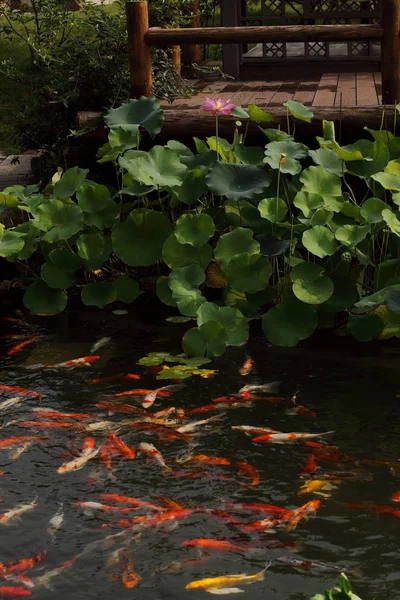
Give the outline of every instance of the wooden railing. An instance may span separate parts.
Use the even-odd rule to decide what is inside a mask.
[[[228,27],[198,28],[149,28],[148,10],[147,1],[126,2],[129,49],[129,60],[131,97],[151,96],[153,91],[150,46],[165,47],[186,44],[234,44],[272,42],[313,42],[324,41],[328,42],[369,41],[380,41],[382,46],[381,61],[383,91],[382,96],[383,104],[395,104],[400,102],[400,0],[384,0],[381,4],[381,25],[316,25]]]

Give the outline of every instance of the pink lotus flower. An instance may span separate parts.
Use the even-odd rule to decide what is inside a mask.
[[[234,104],[230,103],[230,100],[224,100],[220,98],[218,99],[212,99],[207,97],[200,109],[201,110],[207,112],[212,112],[216,116],[220,114],[226,115],[230,115],[232,110],[237,106]]]

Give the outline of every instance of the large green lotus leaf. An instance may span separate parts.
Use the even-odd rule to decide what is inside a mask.
[[[280,170],[280,172],[295,175],[301,172],[302,168],[301,164],[298,159],[306,158],[308,154],[303,145],[294,141],[288,140],[289,141],[273,142],[269,143],[266,147],[265,154],[266,158],[264,160],[271,168]]]
[[[352,202],[348,201],[344,201],[342,204],[341,210],[341,214],[352,219],[357,222],[361,221],[361,214],[360,207]],[[347,223],[350,224],[352,223]]]
[[[170,222],[166,216],[159,212],[140,208],[132,211],[126,221],[115,225],[112,232],[112,242],[115,255],[130,266],[149,266],[155,263],[161,256],[162,249],[165,242],[168,237],[172,232],[172,227]]]
[[[122,178],[122,182],[124,187],[121,189],[120,194],[124,194],[129,195],[140,197],[144,196],[154,191],[155,187],[153,186],[148,186],[140,183],[134,180],[129,173],[124,173]]]
[[[240,345],[248,342],[249,332],[248,320],[239,310],[229,307],[220,307],[211,302],[206,302],[199,307],[197,314],[197,323],[199,327],[208,321],[212,320],[220,323],[224,328],[227,334],[227,345]]]
[[[295,346],[301,341],[311,336],[317,326],[317,316],[315,308],[312,305],[303,303],[294,296],[289,296],[279,304],[271,309],[263,316],[262,323],[263,330],[266,337],[273,345],[282,346]]]
[[[20,205],[20,201],[17,196],[11,195],[12,194],[7,194],[3,192],[4,193],[0,193],[0,207],[10,209],[16,208]]]
[[[384,172],[387,173],[395,175],[400,176],[400,161],[398,160],[391,160],[386,166],[384,169]]]
[[[335,234],[335,238],[347,246],[352,248],[356,246],[363,240],[364,240],[370,231],[370,226],[368,225],[361,226],[357,225],[344,225],[336,229]]]
[[[69,272],[61,270],[52,263],[46,262],[41,267],[41,277],[43,280],[49,287],[57,289],[66,289],[70,287],[73,283],[73,278]]]
[[[264,129],[260,127],[260,129],[268,139],[272,142],[276,141],[279,142],[287,140],[293,140],[293,136],[280,129],[274,129],[272,128]]]
[[[162,250],[162,257],[165,263],[172,269],[174,269],[192,264],[198,264],[204,271],[212,258],[212,248],[209,244],[205,244],[201,247],[197,248],[192,245],[179,243],[174,233],[165,240]]]
[[[331,297],[320,306],[328,311],[336,313],[349,309],[356,303],[359,298],[355,281],[344,275],[333,273],[330,277],[334,284],[334,291]]]
[[[321,304],[327,301],[332,295],[334,291],[334,285],[331,279],[323,274],[325,270],[321,266],[314,263],[303,262],[293,267],[290,276],[293,283],[293,292],[298,299],[308,304]]]
[[[160,276],[156,283],[156,293],[161,302],[162,302],[168,306],[177,307],[176,303],[172,297],[172,291],[168,283],[168,276]]]
[[[382,216],[387,225],[388,225],[389,229],[399,237],[400,237],[400,222],[397,218],[395,214],[389,209],[386,209],[382,210]]]
[[[72,251],[68,249],[64,248],[56,248],[49,253],[48,258],[51,263],[58,269],[66,272],[67,273],[72,273],[79,269],[81,265],[81,262],[78,256]]]
[[[146,185],[162,188],[173,188],[176,186],[181,186],[188,170],[186,166],[181,163],[179,154],[169,148],[161,146],[154,146],[146,155],[131,159],[124,156],[119,159],[120,166],[127,170],[134,180]]]
[[[139,296],[140,292],[140,287],[137,281],[131,278],[127,275],[123,275],[114,281],[114,287],[116,294],[116,301],[127,303],[131,303]]]
[[[273,223],[282,222],[287,213],[287,206],[284,200],[280,198],[267,198],[262,200],[258,205],[258,209],[262,217],[268,220]]]
[[[178,218],[175,227],[175,236],[179,243],[186,244],[199,248],[205,244],[213,235],[215,231],[214,223],[212,219],[209,215],[202,213],[199,214],[187,213]]]
[[[107,304],[114,302],[117,298],[117,294],[114,286],[112,283],[102,282],[97,282],[95,283],[91,283],[83,286],[81,294],[81,299],[84,305],[91,306],[96,306],[103,309]]]
[[[142,96],[140,99],[132,99],[127,102],[116,109],[111,109],[105,117],[105,122],[110,129],[115,129],[119,128],[129,132],[136,133],[141,125],[153,138],[161,131],[164,123],[164,113],[161,109],[158,100],[154,97],[146,98]]]
[[[315,211],[324,206],[324,199],[321,195],[303,191],[299,191],[296,195],[293,202],[295,206],[301,210],[303,214],[307,219],[311,218]]]
[[[349,315],[347,327],[355,339],[362,342],[368,342],[378,338],[384,327],[384,321],[377,315],[372,314],[368,315]]]
[[[374,281],[373,288],[377,290],[399,283],[400,283],[400,259],[389,259],[380,263],[379,267],[376,271]]]
[[[341,196],[341,178],[336,174],[330,172],[321,166],[311,166],[303,171],[302,175],[300,176],[300,180],[303,184],[303,191],[322,196],[324,199]]]
[[[371,176],[376,181],[381,184],[384,189],[400,192],[400,176],[387,173],[377,173]]]
[[[270,113],[265,111],[254,104],[249,104],[248,107],[249,116],[250,120],[258,124],[266,122],[274,122],[274,116]]]
[[[375,141],[377,142],[369,142],[371,145],[367,153],[364,152],[364,159],[359,161],[351,161],[346,163],[347,171],[352,174],[356,175],[363,178],[368,178],[384,169],[388,163],[390,159],[389,151],[385,143]]]
[[[222,325],[216,321],[208,321],[200,327],[192,328],[186,332],[182,340],[182,346],[185,353],[189,356],[206,356],[212,358],[220,356],[225,352],[227,341],[227,335]]]
[[[219,239],[214,252],[214,256],[220,263],[223,270],[225,271],[233,257],[238,254],[246,253],[253,254],[258,254],[260,251],[260,244],[253,239],[253,233],[251,229],[241,227],[237,227],[232,231],[219,237]]]
[[[234,256],[226,269],[226,273],[228,277],[229,283],[233,288],[239,291],[251,293],[255,293],[264,289],[268,286],[268,281],[271,274],[271,266],[269,260],[264,256],[260,254],[252,254],[245,252]]]
[[[51,288],[41,279],[38,279],[26,288],[23,300],[24,306],[34,314],[45,315],[53,315],[62,312],[66,307],[68,298],[65,292]]]
[[[388,309],[396,314],[400,314],[400,290],[396,289],[389,289],[385,297],[385,303]]]
[[[206,152],[197,154],[192,156],[181,156],[180,161],[187,166],[189,170],[193,170],[200,169],[204,171],[210,166],[215,164],[218,156],[216,152],[212,150],[207,150]]]
[[[330,146],[337,155],[343,160],[347,162],[358,161],[362,161],[369,154],[371,147],[372,142],[369,140],[361,139],[353,144],[351,144],[341,147],[338,143],[334,141]]]
[[[58,197],[65,198],[71,197],[84,182],[89,171],[88,169],[81,169],[77,167],[72,167],[66,171],[59,181],[56,182],[54,188],[54,195]]]
[[[304,232],[302,238],[302,242],[306,249],[313,254],[321,258],[332,255],[337,251],[337,246],[334,235],[326,226],[317,225]]]
[[[320,207],[322,208],[317,209],[311,218],[310,223],[311,227],[318,225],[325,225],[329,222],[331,221],[334,216],[334,212],[324,207]]]
[[[244,200],[235,201],[233,200],[228,200],[224,205],[226,217],[228,224],[237,227],[250,228],[255,233],[262,233],[266,230],[269,231],[272,227],[269,222],[262,218],[256,206]]]
[[[111,227],[119,214],[119,207],[111,198],[110,193],[106,186],[98,184],[84,184],[78,189],[76,194],[79,206],[84,213],[83,219],[85,224],[91,226],[95,226],[100,229]]]
[[[206,177],[206,182],[210,191],[220,196],[224,196],[232,200],[251,199],[265,191],[270,185],[271,179],[266,172],[261,169],[249,165],[233,164],[218,162],[209,171]]]
[[[174,188],[174,191],[179,201],[185,204],[190,205],[197,202],[197,201],[207,190],[205,179],[205,173],[201,169],[195,168],[194,170],[188,171],[181,186]]]
[[[380,305],[385,304],[385,300],[387,293],[391,290],[400,290],[400,284],[397,284],[383,288],[377,292],[368,296],[364,297],[354,305],[356,312],[361,313],[366,312]]]
[[[111,244],[109,238],[104,237],[101,233],[90,233],[86,234],[81,234],[76,243],[78,256],[84,260],[84,264],[87,270],[93,270],[101,268],[106,260],[110,257],[112,250]]]
[[[235,155],[242,163],[251,165],[256,166],[262,166],[264,161],[264,152],[263,148],[256,146],[250,147],[245,145],[241,143],[236,146],[234,150]]]
[[[136,132],[127,131],[120,127],[109,130],[108,139],[109,145],[111,148],[116,150],[118,154],[123,152],[129,149],[136,148],[138,143],[138,137]]]
[[[24,244],[21,250],[13,255],[7,257],[8,260],[12,261],[17,259],[22,260],[28,260],[31,256],[37,249],[41,234],[40,230],[34,225],[32,221],[28,221],[16,226],[14,230],[17,233],[25,234],[24,240]]]
[[[47,231],[43,237],[43,240],[52,243],[62,240],[68,239],[81,230],[83,222],[83,212],[78,206],[65,204],[59,200],[49,199],[48,201],[36,207],[32,212],[35,219],[33,224],[43,231]]]
[[[0,256],[6,258],[19,253],[23,249],[25,245],[26,234],[24,233],[6,229],[4,225],[0,223]]]
[[[310,150],[309,154],[315,164],[321,166],[326,170],[331,173],[341,176],[346,172],[346,165],[344,161],[332,150],[328,148],[321,148],[317,150]]]
[[[184,144],[176,140],[169,140],[166,146],[171,149],[177,152],[181,156],[193,157],[194,155],[190,148],[188,147]]]
[[[168,279],[168,283],[172,293],[172,298],[176,303],[181,313],[186,316],[196,316],[198,308],[206,301],[198,288],[205,280],[205,272],[197,265],[189,265],[187,266],[178,268],[171,271]]]
[[[307,107],[303,104],[297,101],[291,100],[287,100],[283,105],[287,108],[294,118],[310,123],[314,119],[314,114],[311,109]]]

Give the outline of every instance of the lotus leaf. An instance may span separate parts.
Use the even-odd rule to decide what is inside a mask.
[[[398,236],[400,237],[400,222],[395,215],[390,209],[385,209],[383,210],[382,211],[382,216],[384,220],[388,226],[390,230]]]
[[[112,283],[104,282],[97,282],[85,285],[82,289],[81,296],[82,303],[87,306],[95,306],[102,309],[108,304],[114,302],[117,298],[116,290]]]
[[[334,235],[326,226],[317,225],[303,232],[302,241],[306,249],[313,254],[321,258],[332,255],[337,251],[337,246]]]
[[[226,234],[221,235],[216,246],[214,253],[215,258],[219,261],[223,270],[225,271],[234,256],[241,253],[258,254],[260,250],[260,244],[253,239],[253,235],[251,229],[240,227],[236,227],[234,230]]]
[[[50,199],[31,210],[34,217],[34,225],[43,231],[47,231],[42,240],[52,243],[62,240],[68,239],[78,232],[82,228],[83,220],[83,214],[81,210],[78,206],[65,204],[59,200],[54,199]]]
[[[203,213],[197,214],[187,213],[178,218],[175,227],[175,234],[176,238],[180,244],[188,244],[197,248],[199,248],[205,244],[213,235],[215,231],[215,227],[212,218],[208,215]]]
[[[310,150],[309,153],[310,156],[316,165],[322,166],[325,170],[336,175],[341,176],[346,172],[346,165],[344,161],[332,150],[328,148],[321,148],[317,150]]]
[[[227,345],[240,345],[247,342],[249,335],[249,330],[248,321],[239,310],[229,307],[220,307],[211,302],[206,302],[200,306],[197,312],[197,323],[199,327],[209,321],[216,321],[222,325],[227,335]]]
[[[287,100],[283,105],[287,108],[294,118],[310,123],[314,117],[314,113],[307,107],[303,104],[297,101],[291,100]]]
[[[227,267],[226,272],[229,281],[233,288],[239,291],[253,293],[263,290],[268,286],[268,281],[271,274],[271,265],[267,258],[260,254],[252,254],[245,252],[234,256]]]
[[[171,271],[168,280],[168,284],[172,292],[172,298],[176,303],[181,313],[186,316],[196,316],[198,308],[206,301],[198,288],[205,281],[205,275],[203,270],[197,265],[190,265],[178,268]]]
[[[312,217],[315,211],[323,207],[324,205],[324,198],[319,194],[301,191],[296,194],[293,204],[302,211],[304,216],[308,219]]]
[[[23,300],[24,306],[34,314],[45,315],[52,315],[57,314],[63,311],[67,304],[67,294],[63,291],[51,288],[40,278],[26,288]]]
[[[21,250],[20,250],[14,254],[7,256],[7,258],[10,262],[16,259],[27,260],[37,249],[41,233],[39,229],[33,224],[33,221],[28,221],[17,226],[13,229],[17,233],[25,234],[24,239],[23,237],[24,244]],[[0,234],[0,240],[1,238],[1,232]]]
[[[270,235],[266,234],[260,234],[255,237],[256,241],[260,244],[260,248],[259,252],[266,256],[278,256],[285,253],[290,247],[290,240],[282,240]]]
[[[258,206],[259,211],[262,217],[268,220],[273,223],[282,222],[287,213],[287,206],[284,200],[280,198],[266,198],[261,201]]]
[[[263,110],[256,105],[252,104],[248,104],[248,109],[250,120],[258,124],[266,122],[271,122],[275,120],[272,114]]]
[[[209,171],[206,177],[206,182],[209,189],[214,193],[220,196],[224,196],[232,200],[251,199],[257,195],[262,193],[270,186],[271,179],[264,170],[249,165],[235,164],[226,164],[219,162],[214,165]]]
[[[264,129],[260,127],[260,129],[268,139],[272,142],[277,141],[275,142],[280,142],[286,140],[293,140],[293,136],[280,129]]]
[[[76,194],[79,206],[84,213],[83,218],[85,225],[94,226],[101,230],[112,226],[119,214],[119,207],[111,198],[109,191],[105,186],[98,184],[84,184],[78,189]]]
[[[117,155],[129,149],[136,148],[138,141],[137,132],[124,130],[122,127],[118,127],[109,131],[108,138],[109,146],[116,151],[117,151]]]
[[[295,346],[301,341],[311,336],[317,326],[317,316],[315,308],[309,304],[303,303],[294,296],[289,296],[279,304],[271,309],[263,316],[262,325],[265,336],[272,344],[280,346]]]
[[[80,169],[77,167],[72,167],[65,172],[59,181],[56,182],[54,188],[54,195],[58,197],[65,198],[71,197],[84,182],[89,171],[90,170],[84,169]]]
[[[363,240],[364,240],[370,231],[370,226],[368,225],[363,226],[355,225],[344,225],[337,228],[335,232],[335,236],[337,240],[338,240],[347,246],[352,248],[356,246]]]
[[[334,285],[332,281],[329,277],[323,275],[324,268],[314,263],[303,262],[292,268],[290,276],[293,283],[293,292],[298,299],[308,304],[321,304],[327,301],[332,295],[334,291]]]
[[[25,245],[26,234],[21,232],[14,231],[9,229],[6,229],[4,225],[0,223],[0,256],[7,258],[19,253],[23,249]]]
[[[354,308],[357,313],[363,313],[368,311],[380,305],[385,304],[385,298],[390,289],[396,291],[400,290],[400,284],[396,284],[394,285],[383,288],[377,292],[363,298],[354,305]]]
[[[156,293],[161,302],[162,302],[168,306],[177,307],[176,303],[172,297],[172,291],[168,284],[168,276],[160,276],[156,283]]]
[[[400,192],[400,176],[387,173],[377,173],[371,176],[376,181],[381,184],[384,189]]]
[[[160,213],[153,210],[148,210],[144,208],[140,208],[132,211],[126,221],[115,225],[112,232],[112,242],[115,255],[130,266],[148,266],[154,263],[160,258],[163,246],[167,238],[172,232],[172,227],[167,217]]]
[[[189,356],[206,356],[211,358],[221,356],[225,351],[227,343],[227,335],[222,325],[216,321],[208,321],[199,327],[193,328],[187,331],[182,340],[182,346],[185,352]]]
[[[72,251],[68,249],[64,248],[56,248],[49,253],[48,258],[51,263],[60,270],[64,271],[68,273],[72,273],[79,269],[81,265],[81,262],[78,256]]]
[[[155,97],[146,98],[142,96],[140,99],[130,100],[116,109],[110,110],[105,118],[107,126],[111,129],[116,129],[120,128],[128,132],[136,134],[140,126],[141,126],[153,137],[160,132],[164,123],[164,113],[161,109],[158,101]]]
[[[143,156],[132,159],[126,156],[120,158],[119,162],[121,166],[127,170],[134,180],[146,185],[162,188],[171,188],[182,185],[188,169],[180,160],[179,154],[175,151],[167,147],[159,146],[154,146],[150,151]]]
[[[278,169],[283,173],[287,173],[295,175],[301,172],[302,168],[301,164],[298,159],[306,158],[308,154],[303,145],[290,140],[270,142],[266,147],[265,153],[266,157],[264,161],[274,169]]]
[[[182,184],[182,185],[173,189],[179,201],[185,204],[189,205],[194,203],[205,193],[207,189],[205,181],[205,174],[200,168],[196,168],[187,172]]]
[[[384,328],[384,321],[377,315],[372,314],[368,315],[349,315],[347,327],[355,339],[362,342],[368,342],[378,337]]]
[[[328,311],[338,313],[347,309],[350,309],[358,299],[356,284],[353,280],[346,276],[334,273],[330,277],[334,284],[334,291],[330,298],[320,306]]]
[[[16,208],[20,205],[20,201],[16,196],[9,194],[7,194],[3,192],[4,193],[0,193],[0,207],[3,207],[9,209]]]
[[[269,222],[262,218],[257,208],[252,204],[244,200],[234,201],[229,199],[224,206],[227,220],[229,224],[238,227],[250,228],[253,232],[258,233],[264,232],[272,227]]]
[[[346,166],[349,173],[365,178],[369,178],[374,174],[384,169],[388,163],[390,159],[389,151],[385,143],[376,141],[377,142],[368,142],[370,145],[368,150],[363,152],[364,156],[364,160],[347,162]]]
[[[198,264],[204,271],[212,258],[212,247],[208,243],[198,248],[192,245],[179,243],[174,233],[165,240],[162,250],[162,257],[165,263],[172,269],[185,266],[191,264]]]
[[[45,262],[41,267],[41,277],[43,280],[49,287],[57,289],[66,289],[70,287],[73,283],[73,278],[70,272],[61,270],[53,264],[49,262]]]
[[[334,215],[334,212],[323,207],[318,209],[317,209],[311,218],[310,223],[311,226],[320,225],[324,225],[331,221]]]
[[[323,197],[325,202],[328,198],[341,197],[341,180],[339,176],[326,170],[323,166],[311,166],[303,171],[300,180],[303,184],[303,188],[302,191],[314,194],[318,194]]]
[[[131,303],[139,296],[140,292],[140,288],[138,282],[127,275],[123,275],[114,281],[114,287],[116,294],[116,301],[127,303]]]
[[[254,147],[245,146],[242,144],[238,144],[234,151],[235,156],[243,163],[255,166],[262,166],[264,161],[264,150],[258,146]]]
[[[111,244],[109,238],[104,237],[101,233],[89,233],[87,234],[81,234],[76,243],[78,256],[79,256],[84,260],[84,264],[87,270],[93,270],[101,268],[106,260],[110,257],[112,250]]]

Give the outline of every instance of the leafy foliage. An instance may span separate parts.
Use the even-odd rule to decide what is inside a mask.
[[[342,147],[335,141],[333,124],[325,122],[319,150],[310,150],[281,130],[263,130],[268,139],[264,148],[245,146],[245,134],[235,132],[233,141],[212,136],[204,142],[195,138],[195,151],[174,139],[145,151],[140,148],[142,132],[155,136],[163,124],[163,113],[156,99],[141,98],[111,110],[105,118],[111,129],[108,142],[99,152],[100,162],[113,162],[119,177],[115,188],[91,181],[86,170],[75,167],[57,175],[42,193],[36,188],[19,186],[5,189],[0,196],[1,210],[22,210],[28,220],[17,227],[0,227],[0,255],[9,261],[28,260],[38,279],[26,289],[24,303],[34,314],[56,314],[67,306],[67,290],[79,286],[83,304],[99,308],[134,302],[141,293],[141,281],[154,281],[157,297],[172,311],[169,321],[182,323],[184,354],[163,378],[183,378],[202,363],[185,363],[192,357],[211,358],[222,355],[228,346],[245,344],[249,335],[249,319],[260,319],[267,341],[280,346],[293,346],[310,337],[319,325],[330,321],[337,332],[364,342],[400,336],[400,224],[399,212],[400,162],[392,155],[395,136],[371,132],[374,141],[364,140]],[[309,110],[296,103],[287,104],[288,111],[296,119],[311,120]],[[253,106],[246,117],[262,124],[269,116]],[[170,359],[164,354],[147,358],[158,365]],[[359,200],[357,179],[366,194]]]

